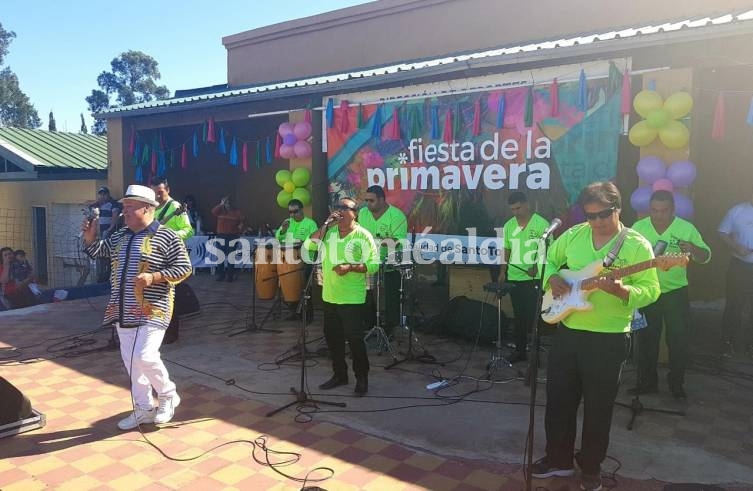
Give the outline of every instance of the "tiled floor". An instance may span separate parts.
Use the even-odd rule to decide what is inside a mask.
[[[0,440],[0,486],[1,490],[76,489],[195,489],[203,491],[218,489],[266,490],[301,489],[303,484],[283,476],[280,472],[328,490],[524,490],[519,460],[493,457],[506,454],[482,449],[484,438],[510,439],[515,453],[523,450],[517,439],[524,431],[523,418],[495,416],[496,406],[468,403],[393,412],[390,399],[378,399],[396,385],[425,384],[432,369],[416,364],[404,364],[401,370],[375,373],[369,398],[353,398],[350,386],[314,397],[347,402],[350,413],[317,413],[311,419],[291,408],[268,419],[267,412],[293,399],[285,392],[289,385],[298,383],[296,360],[278,367],[270,362],[297,342],[297,324],[269,321],[264,327],[279,328],[280,333],[244,333],[236,337],[225,336],[247,326],[248,289],[241,283],[216,285],[201,275],[191,280],[204,300],[202,316],[184,322],[180,341],[163,349],[168,367],[178,384],[182,399],[173,422],[158,429],[152,425],[143,426],[144,434],[118,431],[114,424],[129,411],[127,380],[118,352],[105,350],[71,356],[75,352],[105,346],[109,335],[106,330],[72,339],[51,340],[95,329],[101,316],[102,299],[47,305],[0,318],[0,347],[22,347],[20,352],[0,348],[2,375],[23,391],[48,419],[45,428]],[[652,436],[661,434],[723,453],[740,454],[735,422],[751,411],[732,402],[696,412],[680,422],[644,419],[638,430]],[[664,486],[659,481],[618,476],[618,490],[659,490]],[[455,357],[457,344],[433,342],[429,335],[426,342],[438,358]],[[309,371],[312,387],[329,373],[324,359],[312,358]],[[559,479],[534,483],[551,490],[577,489],[577,479]],[[526,388],[509,385],[495,397],[525,399]],[[263,436],[270,450],[301,455],[268,453],[252,446]],[[470,427],[447,433],[446,428],[460,421],[467,421]],[[390,359],[371,354],[374,371]],[[259,304],[259,323],[270,306],[268,302]],[[273,468],[263,464],[265,459],[287,463]],[[315,339],[320,331],[316,324],[310,330],[310,339]],[[391,410],[381,413],[357,413],[381,408]],[[38,363],[17,363],[37,356]],[[448,372],[453,363],[438,369]],[[316,484],[313,479],[330,477]],[[316,340],[309,347],[316,351]]]

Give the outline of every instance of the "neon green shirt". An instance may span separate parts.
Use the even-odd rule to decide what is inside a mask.
[[[668,244],[664,254],[682,254],[678,241],[686,241],[709,252],[708,258],[704,263],[709,262],[711,258],[709,246],[705,243],[696,227],[691,223],[679,217],[675,217],[673,221],[661,235],[657,233],[649,216],[636,222],[632,228],[642,235],[654,246],[660,239]],[[662,293],[670,292],[688,285],[686,267],[673,267],[666,271],[661,270],[657,271]]]
[[[592,292],[587,300],[594,306],[591,311],[575,311],[561,322],[571,329],[608,333],[628,332],[634,309],[646,306],[656,301],[660,294],[660,289],[656,269],[652,268],[622,278],[623,283],[629,291],[628,301],[624,302],[618,297],[598,289]],[[596,261],[601,261],[609,253],[615,242],[618,234],[598,250],[594,249],[592,231],[587,222],[571,227],[551,245],[548,253],[544,284],[548,287],[548,280],[566,264],[568,269],[578,271]],[[650,243],[636,231],[628,229],[624,242],[613,264],[612,269],[627,267],[654,257]]]
[[[526,227],[521,229],[516,218],[512,218],[503,225],[503,245],[507,252],[507,279],[513,281],[529,281],[534,279],[525,272],[539,260],[538,256],[535,252],[539,247],[539,239],[549,224],[545,219],[536,213],[533,213]],[[541,278],[541,269],[539,266],[536,279]]]
[[[404,213],[398,208],[390,204],[387,209],[377,221],[371,211],[366,207],[360,209],[358,215],[358,223],[368,231],[378,241],[385,238],[400,239],[407,239],[407,219]],[[383,263],[387,258],[389,248],[385,245],[380,245],[380,259]]]
[[[297,221],[291,218],[284,238],[281,233],[281,227],[276,231],[275,236],[280,242],[303,241],[316,231],[318,227],[315,221],[308,217],[303,217],[302,221]]]
[[[186,212],[174,215],[170,219],[163,223],[162,220],[174,213],[174,212],[181,204],[172,199],[159,207],[155,211],[155,218],[166,227],[176,232],[177,235],[184,241],[193,236],[194,231]]]
[[[376,273],[379,267],[377,247],[371,234],[360,225],[356,225],[355,229],[343,238],[340,238],[338,228],[333,227],[326,231],[323,241],[315,241],[308,239],[304,242],[304,247],[310,250],[316,250],[319,246],[319,257],[321,261],[323,276],[323,282],[322,299],[326,302],[336,304],[364,304],[366,299],[366,275]],[[366,265],[367,273],[351,271],[341,276],[332,269],[337,265],[346,263]]]

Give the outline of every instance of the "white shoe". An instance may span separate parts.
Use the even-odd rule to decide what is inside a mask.
[[[181,400],[179,396],[176,393],[174,396],[161,399],[154,418],[154,423],[161,424],[168,423],[174,416],[175,408],[180,404]]]
[[[129,416],[118,422],[117,427],[122,430],[130,430],[136,428],[138,425],[143,424],[153,423],[155,418],[155,409],[147,410],[136,408]]]

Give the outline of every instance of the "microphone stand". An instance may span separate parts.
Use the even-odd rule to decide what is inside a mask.
[[[301,306],[301,316],[299,341],[300,345],[299,349],[301,362],[300,367],[300,387],[298,391],[293,386],[289,389],[296,399],[282,406],[267,413],[266,416],[270,417],[292,406],[309,403],[314,405],[319,404],[338,407],[346,407],[346,403],[324,401],[311,398],[306,391],[306,385],[305,381],[306,373],[306,338],[308,315],[307,309],[308,303],[311,298],[311,293],[312,280],[314,273],[314,268],[311,268],[307,280],[302,293]],[[326,230],[326,225],[322,228]]]
[[[264,322],[258,325],[256,324],[256,280],[258,272],[255,263],[253,268],[252,293],[252,302],[250,312],[247,309],[245,320],[245,328],[239,331],[229,334],[228,337],[233,337],[245,333],[255,333],[266,332],[281,333],[282,331],[263,327]],[[254,245],[252,249],[251,255],[254,259],[256,256],[256,252],[259,246],[258,241],[254,241]]]

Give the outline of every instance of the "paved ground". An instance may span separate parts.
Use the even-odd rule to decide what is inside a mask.
[[[203,274],[190,280],[203,300],[203,314],[184,322],[179,342],[164,348],[163,355],[184,399],[173,423],[164,428],[144,427],[144,434],[117,431],[114,424],[129,411],[127,380],[118,353],[106,350],[74,355],[106,345],[109,333],[102,330],[70,340],[70,335],[95,331],[101,319],[103,298],[46,305],[0,315],[0,346],[22,350],[0,349],[2,374],[25,392],[48,420],[46,428],[0,440],[0,489],[298,489],[302,486],[275,471],[302,478],[315,467],[330,467],[335,475],[318,485],[325,489],[428,489],[503,490],[524,489],[520,465],[528,419],[528,391],[516,370],[504,369],[495,374],[495,383],[482,380],[490,348],[420,332],[421,343],[442,365],[408,362],[386,371],[391,356],[373,351],[369,396],[356,399],[351,386],[320,394],[314,388],[330,374],[327,360],[319,356],[320,313],[308,331],[307,385],[318,399],[347,403],[347,409],[296,405],[268,419],[267,412],[294,400],[287,390],[301,382],[297,358],[279,363],[297,343],[299,324],[271,319],[262,325],[281,332],[247,332],[228,338],[250,324],[248,275],[233,284],[213,282]],[[616,408],[606,474],[617,469],[617,475],[604,484],[627,490],[662,489],[666,482],[722,483],[728,489],[753,489],[753,447],[751,443],[751,365],[743,359],[721,365],[715,356],[699,355],[687,381],[689,403],[679,406],[664,393],[642,399],[646,406],[686,410],[685,418],[646,412],[638,417],[634,431],[625,430],[631,411]],[[299,453],[301,459],[273,469],[264,465],[265,453],[247,443],[228,444],[190,461],[171,461],[145,442],[145,436],[172,458],[192,458],[215,446],[236,440],[253,441],[263,435],[272,450]],[[699,343],[711,344],[715,312],[700,312],[697,317]],[[576,479],[538,481],[534,484],[550,490],[577,489]],[[426,314],[436,309],[430,300],[443,298],[440,290],[428,287],[420,289]],[[433,394],[424,387],[430,382],[460,375],[459,383]],[[543,447],[543,407],[536,408],[536,456]],[[270,310],[271,302],[257,302],[257,327]],[[629,366],[623,379],[626,387],[634,382]],[[329,476],[325,470],[309,473],[309,479]],[[269,453],[273,463],[291,457]],[[539,404],[544,404],[543,385],[539,391]],[[630,402],[623,389],[618,399]]]

